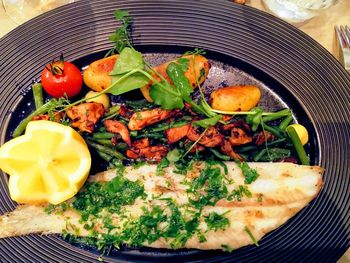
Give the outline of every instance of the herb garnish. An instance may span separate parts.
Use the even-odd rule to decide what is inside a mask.
[[[246,225],[244,228],[245,231],[249,236],[252,240],[255,245],[258,246],[259,246],[258,242],[257,241],[250,230]]]
[[[193,180],[192,184],[187,191],[189,195],[189,202],[195,207],[199,209],[207,205],[213,206],[221,199],[226,198],[228,191],[226,186],[225,179],[221,172],[220,168],[210,164],[206,163],[206,167],[200,171],[200,176]]]
[[[130,181],[119,175],[115,177],[112,181],[104,183],[95,182],[87,184],[84,190],[78,193],[75,200],[73,202],[71,206],[80,212],[82,216],[82,221],[87,221],[90,215],[96,216],[104,209],[112,213],[119,212],[121,207],[125,205],[129,205],[133,204],[138,197],[142,197],[145,195],[143,187],[139,181],[134,182]]]
[[[116,30],[109,38],[111,41],[115,43],[115,47],[108,52],[105,56],[105,57],[119,53],[126,47],[130,47],[131,45],[130,40],[129,40],[131,37],[130,32],[131,34],[130,28],[132,19],[128,12],[124,10],[116,10],[114,14],[115,18],[120,21],[122,25],[118,28]]]
[[[156,171],[156,175],[161,176],[164,174],[164,168],[165,168],[169,167],[170,163],[168,159],[167,158],[163,158],[159,163],[157,166]]]
[[[222,244],[221,246],[223,250],[223,251],[228,252],[230,253],[234,251],[234,249],[230,246],[226,244]]]
[[[201,164],[206,166],[201,169],[199,177],[188,181],[187,187],[188,203],[180,205],[170,198],[161,195],[152,197],[148,202],[144,202],[140,216],[133,216],[127,205],[133,205],[136,199],[146,197],[142,183],[138,181],[130,181],[123,177],[125,170],[122,166],[116,170],[117,175],[111,182],[102,182],[88,183],[69,206],[75,209],[81,214],[81,222],[84,228],[89,231],[88,242],[97,246],[99,250],[109,251],[113,246],[117,248],[124,244],[135,246],[140,246],[152,243],[160,238],[164,238],[174,250],[175,249],[185,246],[187,241],[195,235],[199,242],[206,242],[205,234],[211,230],[216,231],[226,229],[230,224],[230,220],[224,215],[228,212],[221,214],[214,211],[202,215],[203,206],[214,206],[219,200],[224,199],[230,201],[231,197],[238,199],[244,195],[251,198],[251,194],[246,186],[241,186],[229,194],[226,184],[232,184],[231,180],[225,177],[228,172],[228,168],[224,162],[209,159]],[[183,174],[187,174],[194,161],[186,162],[182,159],[178,160],[176,150],[173,157],[169,157]],[[165,157],[157,169],[161,171],[171,163]],[[57,206],[48,206],[47,213],[57,212]],[[200,223],[205,223],[208,231],[202,232]],[[230,247],[223,245],[223,249],[231,251]],[[67,225],[67,234],[72,226]],[[116,224],[114,218],[121,222]],[[101,227],[101,231],[94,228]],[[244,229],[249,234],[249,229]]]
[[[258,202],[262,202],[263,200],[263,195],[261,192],[258,196],[257,200]]]
[[[188,171],[192,170],[194,161],[192,160],[188,160],[180,159],[180,160],[174,163],[175,169],[173,172],[179,174],[185,175],[189,172]]]
[[[245,162],[240,162],[238,161],[236,162],[238,166],[242,171],[244,178],[245,176],[245,181],[243,181],[247,184],[250,184],[256,180],[259,176],[259,175],[256,169],[250,168],[248,164]]]
[[[184,215],[173,201],[169,200],[167,202],[167,208],[163,208],[159,205],[149,208],[143,207],[143,214],[135,221],[128,221],[123,230],[117,235],[102,235],[102,240],[107,244],[119,245],[124,243],[136,246],[139,246],[146,242],[146,243],[150,244],[162,237],[166,239],[171,239],[170,245],[174,249],[181,247],[196,233],[199,222],[199,214],[195,214],[189,221],[185,219]],[[112,243],[109,239],[112,239]]]
[[[230,221],[225,217],[224,216],[225,213],[221,215],[215,212],[211,212],[206,216],[204,216],[206,224],[207,224],[209,230],[213,230],[216,231],[220,229],[224,229],[228,226],[230,225]]]
[[[249,198],[253,197],[252,196],[252,193],[250,191],[247,186],[243,186],[241,184],[238,188],[238,189],[233,190],[231,194],[228,195],[227,200],[231,201],[232,200],[234,199],[238,201],[242,201],[241,200],[244,195]]]

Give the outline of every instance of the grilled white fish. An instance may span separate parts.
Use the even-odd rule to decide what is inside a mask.
[[[322,178],[323,168],[316,166],[305,166],[288,163],[248,163],[249,167],[255,169],[260,176],[250,184],[245,184],[246,177],[235,162],[226,162],[228,172],[225,176],[222,168],[220,168],[223,175],[221,190],[231,193],[231,197],[222,198],[213,205],[207,204],[202,207],[196,231],[200,235],[193,233],[181,242],[174,243],[178,237],[161,236],[154,240],[141,240],[141,245],[157,248],[185,248],[208,249],[237,248],[251,244],[261,239],[264,235],[280,226],[302,209],[317,196],[322,186]],[[157,174],[157,165],[145,165],[139,168],[127,167],[123,174],[124,178],[134,182],[138,180],[143,185],[145,195],[136,199],[134,203],[123,206],[120,212],[111,213],[105,209],[99,212],[99,218],[92,216],[85,222],[80,221],[81,213],[70,206],[64,211],[60,210],[49,214],[44,210],[47,205],[20,205],[12,212],[0,216],[0,238],[3,238],[33,233],[52,234],[70,233],[79,236],[86,236],[91,235],[91,228],[97,233],[102,234],[121,235],[121,231],[130,225],[129,229],[137,228],[135,224],[145,212],[145,208],[150,209],[158,207],[164,210],[164,214],[169,215],[169,199],[175,204],[183,215],[183,219],[189,221],[194,214],[186,211],[191,209],[196,211],[198,204],[189,205],[190,199],[208,196],[208,189],[210,182],[206,181],[203,185],[199,184],[199,177],[204,174],[204,163],[195,163],[192,169],[185,175],[174,173],[175,167],[166,167],[161,175]],[[88,182],[110,182],[117,175],[113,169],[90,177]],[[210,215],[219,215],[223,221],[209,222]],[[106,228],[104,220],[107,216],[114,229]],[[170,226],[163,221],[156,229],[165,229]],[[134,244],[131,239],[122,242],[128,244]],[[94,222],[93,226],[88,228],[86,224]],[[194,188],[195,183],[201,187]],[[225,222],[220,226],[214,224]],[[188,190],[195,189],[195,193]]]

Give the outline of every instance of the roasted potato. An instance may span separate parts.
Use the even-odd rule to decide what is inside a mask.
[[[87,86],[92,89],[96,91],[101,91],[109,86],[112,82],[112,78],[109,74],[113,69],[115,63],[119,55],[115,55],[109,57],[98,60],[90,64],[83,74],[84,81]],[[193,88],[197,86],[195,77],[197,77],[200,84],[203,83],[207,76],[209,71],[210,65],[207,59],[200,55],[194,55],[194,63],[196,72],[194,72],[193,61],[193,55],[189,55],[181,57],[189,59],[188,68],[185,75],[189,80]],[[170,82],[170,80],[166,72],[167,65],[171,62],[168,62],[154,68],[157,72]],[[150,87],[152,83],[150,82],[149,84],[141,88],[141,90],[144,96],[148,101],[153,102],[149,94]],[[153,71],[152,75],[155,79],[160,80],[160,79]]]
[[[98,92],[99,92],[106,88],[110,85],[112,81],[112,77],[109,74],[113,69],[116,61],[119,56],[120,55],[115,55],[95,61],[88,66],[88,68],[84,70],[83,77],[84,83],[90,88]]]
[[[92,102],[101,103],[103,105],[106,110],[110,107],[110,100],[107,94],[99,94],[98,92],[90,91],[85,95],[86,102]],[[97,96],[98,95],[100,96]],[[98,97],[95,97],[96,96]]]
[[[259,88],[255,86],[231,86],[227,87],[221,88],[211,93],[211,105],[213,109],[225,111],[248,111],[255,107],[258,103],[261,97],[261,93]]]
[[[210,67],[210,65],[207,59],[201,55],[195,55],[194,58],[192,54],[187,56],[183,56],[182,58],[190,59],[189,60],[189,62],[187,71],[185,72],[185,76],[188,78],[191,85],[194,89],[197,86],[196,77],[198,78],[198,82],[201,84],[204,82],[208,74]],[[170,62],[168,62],[161,65],[154,68],[154,69],[168,81],[171,82],[166,72],[167,67]],[[149,92],[152,82],[149,82],[151,83],[141,88],[141,92],[147,101],[152,102]],[[160,79],[153,71],[152,75],[155,79],[159,81]],[[194,64],[193,61],[193,57],[194,59]],[[195,70],[194,72],[194,68],[195,66]]]

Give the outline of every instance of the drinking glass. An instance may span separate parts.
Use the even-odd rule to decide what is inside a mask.
[[[32,18],[45,12],[65,4],[71,3],[76,0],[2,0],[2,4],[5,11],[14,22],[18,24],[21,24]]]
[[[265,8],[271,13],[291,23],[301,23],[306,21],[314,17],[319,14],[324,10],[330,7],[335,4],[338,0],[262,0]]]

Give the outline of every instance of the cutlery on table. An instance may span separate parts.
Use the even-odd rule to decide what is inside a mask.
[[[350,73],[350,27],[346,25],[346,26],[340,25],[342,26],[335,26],[335,28],[338,38],[338,40],[340,48],[341,55],[340,57],[340,61],[348,72]]]

